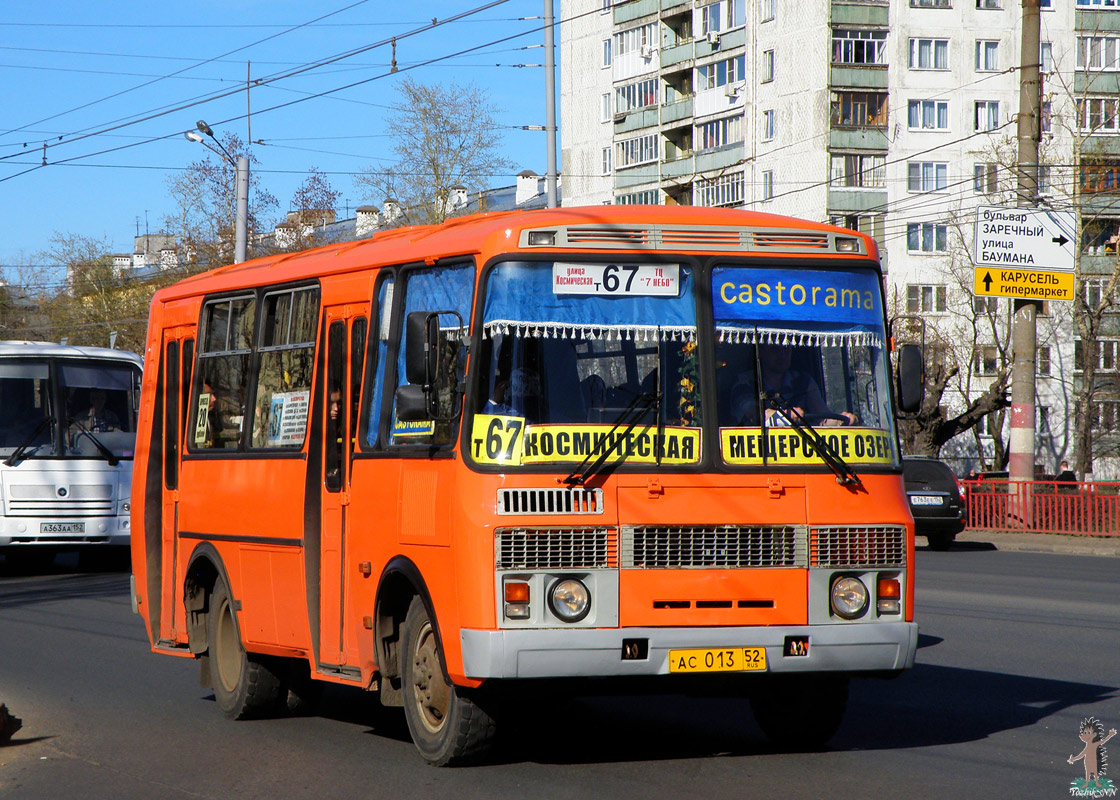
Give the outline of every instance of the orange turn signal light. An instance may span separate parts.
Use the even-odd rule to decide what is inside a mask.
[[[530,598],[529,595],[529,583],[518,581],[508,581],[504,584],[505,598],[505,603],[528,603]]]
[[[877,583],[878,598],[900,598],[900,584],[898,580],[894,578],[879,577]]]

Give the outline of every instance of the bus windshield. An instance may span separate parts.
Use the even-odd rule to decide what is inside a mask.
[[[729,465],[790,465],[822,463],[813,441],[797,430],[798,424],[814,427],[836,456],[850,464],[899,464],[890,402],[889,377],[879,279],[873,271],[751,268],[719,265],[711,272],[721,456]]]
[[[135,447],[136,400],[139,372],[134,366],[93,360],[19,359],[0,363],[0,456],[22,459],[71,456],[98,458],[131,458]]]
[[[506,262],[495,266],[487,278],[476,409],[471,430],[471,457],[482,464],[529,465],[579,462],[602,454],[607,449],[628,463],[693,464],[700,460],[702,405],[700,401],[693,273],[688,266],[668,263],[616,264],[597,262]]]

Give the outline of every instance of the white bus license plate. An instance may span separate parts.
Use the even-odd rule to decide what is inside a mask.
[[[85,522],[61,523],[48,523],[44,522],[40,524],[40,533],[85,533]]]
[[[912,495],[910,498],[911,505],[918,506],[939,506],[943,504],[944,500],[941,496],[931,495]]]

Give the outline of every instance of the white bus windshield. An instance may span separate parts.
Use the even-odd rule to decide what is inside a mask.
[[[103,361],[40,358],[0,361],[0,457],[10,457],[15,453],[21,459],[52,457],[132,458],[136,432],[136,392],[140,372],[134,366]]]

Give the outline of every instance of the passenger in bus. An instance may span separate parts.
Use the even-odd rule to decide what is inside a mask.
[[[343,433],[341,429],[341,390],[338,386],[330,390],[328,400],[328,415],[326,431],[326,473],[327,483],[330,488],[337,488],[340,483],[343,448]]]
[[[89,394],[89,408],[82,412],[73,416],[71,426],[76,433],[82,427],[92,432],[105,432],[122,430],[119,418],[115,412],[106,407],[107,395],[105,389],[93,388]]]
[[[535,418],[540,395],[540,379],[533,371],[526,367],[514,368],[508,380],[500,376],[495,381],[491,397],[484,407],[482,413],[487,414]]]
[[[203,395],[207,396],[205,430],[202,438],[198,445],[204,448],[218,448],[223,447],[221,436],[223,425],[220,413],[218,396],[209,383],[203,383]]]
[[[807,418],[815,425],[827,427],[856,424],[856,415],[848,411],[834,412],[829,408],[816,381],[810,374],[792,365],[793,347],[779,344],[761,344],[757,347],[762,386],[766,391],[776,393],[790,405],[799,422]],[[733,391],[734,403],[733,417],[741,425],[757,424],[757,396],[753,371],[744,369]],[[769,427],[791,427],[791,421],[785,413],[768,405],[765,409],[765,421]]]

